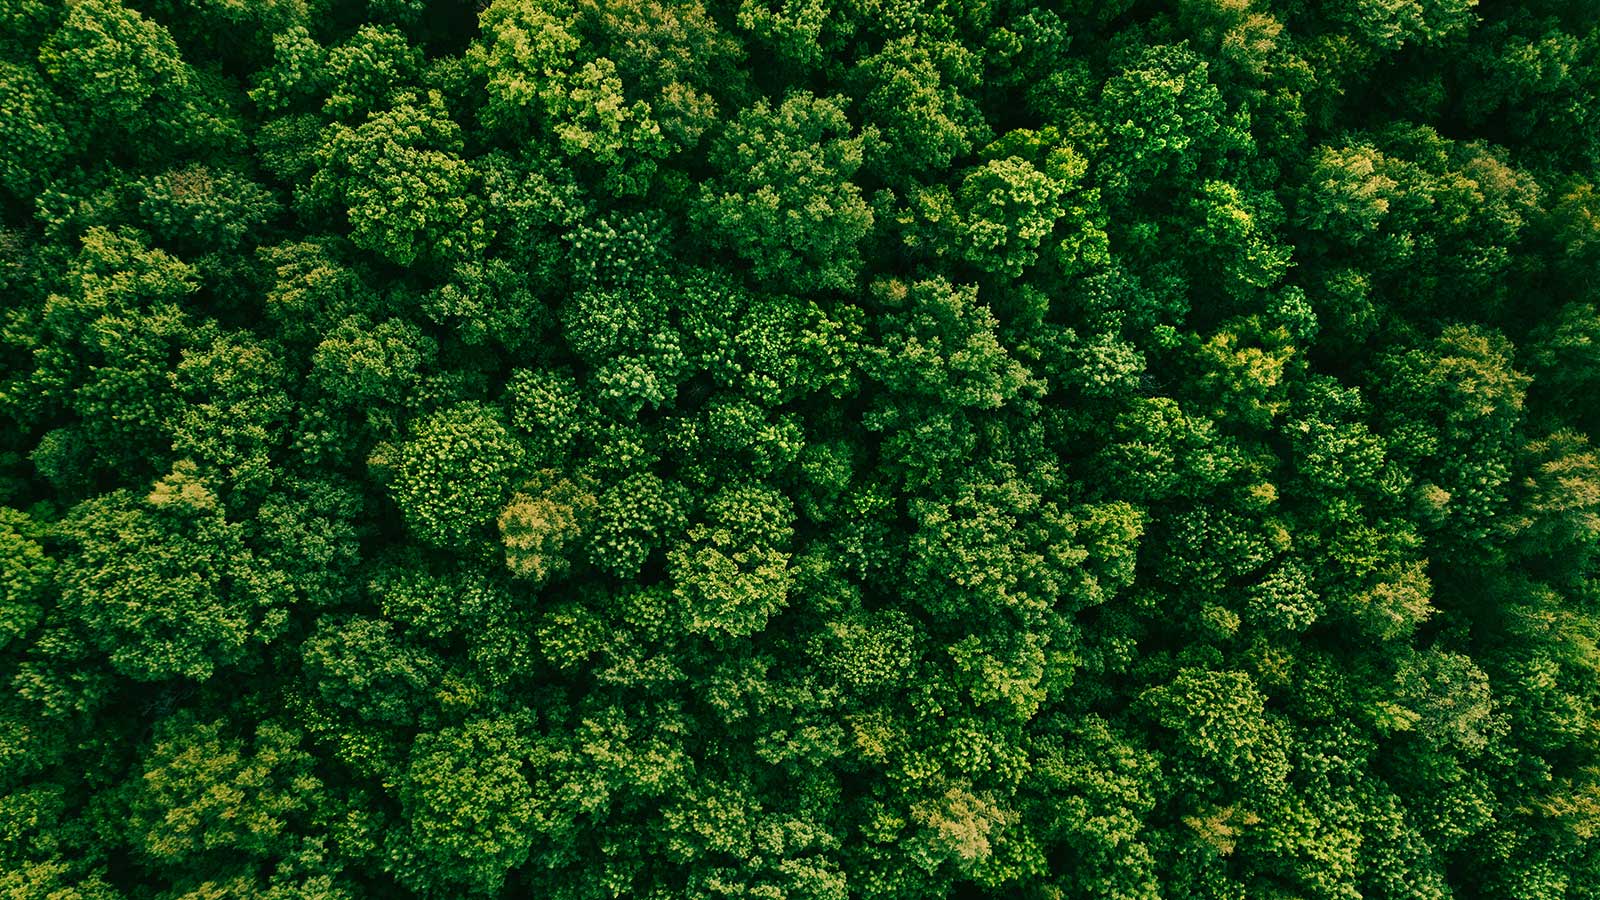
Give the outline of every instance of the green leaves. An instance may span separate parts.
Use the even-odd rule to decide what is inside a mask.
[[[917,0],[368,0],[0,0],[0,685],[0,896],[70,900],[485,898],[760,900],[1534,898],[1592,900],[1600,878],[1600,460],[1590,436],[1600,424],[1600,200],[1600,38],[1583,3],[1477,4],[1461,0],[922,3]]]
[[[69,152],[67,132],[60,120],[59,101],[34,65],[19,65],[0,60],[0,106],[9,112],[0,125],[0,185],[11,195],[19,199],[30,196],[42,186],[47,175]]]
[[[1460,0],[1449,2],[1401,2],[1373,0],[1356,0],[1335,6],[1330,12],[1330,17],[1343,23],[1362,39],[1382,49],[1394,50],[1407,43],[1433,44],[1469,27],[1474,18],[1473,3]]]
[[[498,893],[509,870],[522,863],[530,854],[526,834],[534,814],[534,797],[520,766],[530,751],[512,721],[506,719],[486,719],[418,738],[398,792],[407,827],[389,838],[389,868],[402,883],[422,896],[491,895]]]
[[[398,449],[392,492],[411,532],[425,543],[439,547],[463,547],[482,535],[503,506],[524,459],[523,450],[496,412],[478,403],[466,402],[442,409],[416,423],[412,437]]]
[[[336,123],[324,131],[322,142],[314,157],[317,167],[304,197],[324,208],[341,208],[347,215],[352,243],[399,265],[410,265],[419,259],[446,262],[470,258],[488,242],[488,230],[482,219],[481,202],[474,192],[476,172],[459,154],[463,140],[458,126],[448,117],[440,93],[433,91],[422,97],[407,93],[395,107],[375,113],[355,128]]]
[[[979,74],[978,57],[959,43],[906,36],[889,41],[881,51],[858,62],[855,76],[861,83],[859,94],[866,122],[874,129],[867,134],[866,168],[894,183],[928,172],[941,170],[987,137],[987,127],[969,93]]]
[[[341,120],[352,121],[385,108],[403,91],[415,86],[422,60],[420,52],[409,45],[404,35],[392,27],[366,25],[357,30],[350,40],[329,50],[325,61],[326,77],[331,81],[331,90],[323,106],[324,111]]]
[[[1120,61],[1119,70],[1105,84],[1100,101],[1101,118],[1107,133],[1107,152],[1101,163],[1101,177],[1112,196],[1120,197],[1143,190],[1163,177],[1194,173],[1205,150],[1214,152],[1248,140],[1229,119],[1220,91],[1209,79],[1210,64],[1183,45],[1148,46]]]
[[[643,282],[616,289],[594,288],[578,296],[573,304],[563,310],[565,333],[572,348],[593,366],[599,399],[631,415],[643,408],[661,408],[675,397],[678,385],[690,371],[680,335],[669,323],[667,314],[674,287],[670,282]]]
[[[676,584],[675,597],[686,606],[685,627],[690,633],[716,632],[737,638],[749,636],[762,629],[770,617],[787,605],[791,578],[787,570],[794,512],[787,499],[768,488],[751,485],[725,489],[710,499],[703,513],[704,520],[689,529],[688,542],[669,554],[669,568]]]
[[[593,486],[582,481],[572,482],[550,473],[545,476],[549,481],[533,493],[518,492],[496,520],[505,546],[505,563],[514,575],[538,585],[568,569],[570,550],[581,537],[596,505]]]
[[[543,5],[535,0],[497,0],[484,9],[479,23],[488,39],[474,47],[470,59],[486,76],[490,97],[481,114],[489,128],[512,136],[539,133],[551,139],[568,158],[600,168],[606,188],[622,195],[642,195],[649,187],[658,161],[668,153],[668,142],[647,101],[629,99],[616,62],[604,56],[593,56],[579,36],[579,24],[565,3]]]
[[[27,635],[42,617],[46,591],[51,584],[55,564],[38,541],[42,536],[40,526],[23,513],[9,508],[0,508],[0,560],[5,560],[0,565],[0,649]]]
[[[1050,234],[1063,211],[1060,205],[1061,185],[1020,157],[1011,156],[993,160],[966,174],[956,195],[957,206],[963,218],[964,255],[970,262],[990,272],[1018,276],[1037,259],[1037,247]]]
[[[567,11],[562,4],[545,4],[531,0],[499,0],[482,10],[479,25],[487,39],[473,46],[470,59],[489,74],[488,87],[492,100],[485,108],[483,115],[489,127],[515,131],[539,112],[546,92],[560,84],[560,76],[572,68],[574,56],[581,44],[562,21]]]
[[[910,394],[924,394],[955,405],[982,408],[997,408],[1031,385],[1027,371],[1007,354],[994,333],[996,322],[991,311],[978,303],[977,289],[972,285],[957,287],[942,279],[929,279],[909,285],[899,281],[882,281],[873,286],[874,294],[884,312],[880,328],[883,335],[881,345],[871,350],[871,372],[889,388]]]
[[[367,721],[405,725],[416,723],[441,675],[437,659],[396,635],[390,622],[359,617],[345,622],[324,619],[302,646],[305,673],[325,702],[351,710]]]
[[[119,672],[141,682],[175,678],[206,679],[218,669],[241,662],[251,645],[268,640],[282,629],[292,592],[280,575],[260,567],[242,543],[241,529],[212,508],[146,503],[124,490],[89,500],[75,507],[58,532],[72,550],[62,561],[59,580],[63,610],[83,624],[91,638]]]
[[[1393,126],[1365,142],[1320,147],[1312,154],[1299,208],[1299,219],[1321,238],[1358,254],[1373,274],[1406,292],[1397,303],[1444,314],[1451,299],[1466,293],[1492,305],[1506,301],[1503,279],[1510,247],[1515,247],[1537,204],[1540,188],[1529,176],[1508,165],[1500,153],[1483,144],[1451,142],[1431,128]]]
[[[59,29],[53,32],[40,49],[39,58],[42,70],[74,101],[79,115],[87,116],[92,125],[128,128],[131,132],[148,128],[155,113],[154,102],[175,100],[188,86],[189,74],[169,31],[115,0],[84,0],[70,5]]]
[[[341,320],[314,350],[310,381],[339,401],[357,407],[381,403],[398,405],[402,403],[424,370],[432,366],[437,352],[437,343],[411,322],[401,319],[387,319],[375,325],[363,316],[353,315]]]
[[[1402,714],[1399,723],[1404,730],[1414,730],[1426,741],[1434,745],[1456,745],[1469,754],[1476,754],[1486,747],[1495,723],[1491,720],[1491,691],[1487,676],[1466,656],[1431,649],[1403,660],[1396,675],[1397,703]]]
[[[248,741],[231,734],[227,721],[197,722],[187,715],[164,719],[144,755],[142,784],[129,800],[133,815],[129,824],[132,839],[146,857],[164,866],[204,866],[208,855],[222,851],[270,861],[294,841],[292,827],[315,815],[324,788],[312,772],[312,757],[299,748],[300,734],[278,723],[262,722]]]
[[[622,578],[634,577],[657,548],[680,534],[687,524],[689,497],[683,487],[648,473],[635,473],[606,488],[597,501],[594,524],[587,541],[588,556],[597,567]]]
[[[713,147],[709,159],[722,176],[702,187],[696,218],[709,228],[710,241],[729,248],[751,265],[755,277],[781,290],[848,290],[854,283],[861,264],[857,246],[873,225],[873,214],[859,190],[850,180],[862,163],[862,138],[851,136],[851,126],[839,101],[805,92],[790,92],[776,108],[764,99],[741,111]]]
[[[1260,765],[1259,755],[1270,738],[1270,726],[1264,721],[1265,699],[1247,674],[1242,672],[1183,669],[1169,683],[1149,689],[1139,698],[1157,723],[1171,734],[1179,752],[1207,767],[1210,774],[1255,779],[1265,777],[1266,773],[1245,771],[1253,765]]]
[[[232,172],[214,172],[204,165],[192,165],[155,176],[144,186],[140,209],[156,234],[181,248],[196,247],[206,249],[232,250],[249,234],[260,229],[280,212],[276,200],[262,187]]]
[[[1157,791],[1163,788],[1158,756],[1130,742],[1128,737],[1098,716],[1089,716],[1040,751],[1030,782],[1041,793],[1040,800],[1029,812],[1039,817],[1038,834],[1049,844],[1069,848],[1082,862],[1066,875],[1081,894],[1144,900],[1160,895],[1149,836],[1144,823],[1156,806]]]

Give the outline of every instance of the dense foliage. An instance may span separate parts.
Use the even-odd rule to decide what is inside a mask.
[[[1600,900],[1600,450],[1600,17],[1594,0],[1110,0],[488,0],[0,0],[0,896],[9,900],[359,900],[383,897],[1157,900]]]

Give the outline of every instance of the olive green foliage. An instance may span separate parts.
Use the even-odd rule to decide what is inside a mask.
[[[1600,38],[1593,2],[1186,0],[1178,3],[877,0],[0,0],[0,898],[67,900],[482,898],[758,900],[1600,900]]]

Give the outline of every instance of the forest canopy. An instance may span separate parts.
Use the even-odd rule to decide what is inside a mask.
[[[347,900],[541,897],[556,900],[1600,900],[1600,304],[1600,6],[1592,0],[1055,0],[0,0],[0,898],[7,900]]]

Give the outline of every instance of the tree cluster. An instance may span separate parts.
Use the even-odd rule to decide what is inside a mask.
[[[486,0],[0,0],[0,896],[9,900],[330,900],[483,898],[761,900],[1600,900],[1600,450],[1600,11],[1591,0],[1056,0]]]

